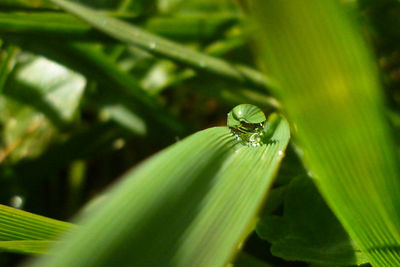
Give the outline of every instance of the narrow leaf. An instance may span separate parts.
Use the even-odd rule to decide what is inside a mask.
[[[13,68],[15,55],[17,54],[18,48],[14,46],[10,45],[4,50],[6,51],[1,51],[0,58],[1,62],[0,63],[0,93],[2,93],[7,80],[8,76]]]
[[[155,156],[127,174],[121,182],[108,193],[107,198],[91,217],[81,217],[79,230],[65,239],[63,245],[58,246],[52,253],[56,255],[40,259],[34,266],[92,266],[104,265],[123,266],[222,266],[227,263],[237,250],[239,244],[252,227],[255,215],[269,188],[282,158],[289,139],[289,128],[286,120],[281,120],[268,144],[254,147],[240,144],[227,127],[212,128],[196,133]]]
[[[0,241],[0,251],[2,250],[10,252],[26,254],[46,254],[48,250],[49,247],[54,246],[55,242],[56,241],[44,240],[18,240],[16,241]]]
[[[47,0],[34,0],[36,1],[28,0],[0,0],[0,6],[12,8],[29,8],[48,9],[55,9],[56,7]]]
[[[8,206],[0,205],[0,241],[25,240],[49,240],[57,238],[61,234],[69,230],[73,229],[73,225],[69,223],[52,219],[9,207]]]
[[[32,37],[43,36],[71,40],[80,40],[116,42],[115,40],[96,30],[89,24],[68,13],[54,12],[0,12],[0,33],[10,35],[24,35],[25,37],[34,36]],[[194,40],[195,41],[208,40],[238,21],[238,16],[206,15],[176,16],[166,17],[158,17],[150,18],[145,20],[135,15],[118,12],[101,12],[105,15],[123,20],[137,23],[143,27],[148,31],[170,38],[186,41]]]
[[[73,14],[86,21],[94,27],[103,32],[125,43],[130,44],[166,57],[177,62],[183,63],[197,69],[206,71],[243,83],[249,83],[256,87],[263,88],[267,86],[272,86],[272,82],[256,70],[243,66],[233,65],[225,61],[190,49],[186,47],[145,31],[137,27],[102,14],[93,10],[72,2],[61,0],[51,0],[51,1]]]

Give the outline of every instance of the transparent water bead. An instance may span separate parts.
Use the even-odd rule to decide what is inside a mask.
[[[154,49],[157,47],[157,43],[153,42],[152,41],[149,45],[149,48],[153,50]]]
[[[264,144],[264,125],[266,121],[265,115],[259,107],[249,104],[241,104],[232,109],[228,114],[227,125],[237,140],[241,143],[245,145],[256,147]]]

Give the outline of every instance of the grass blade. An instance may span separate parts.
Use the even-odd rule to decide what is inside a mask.
[[[17,241],[0,241],[0,251],[3,250],[5,251],[25,254],[46,254],[49,247],[53,246],[55,242],[56,241],[44,240],[19,240]]]
[[[72,2],[61,0],[53,0],[51,1],[71,13],[86,21],[97,29],[119,40],[124,43],[130,44],[141,48],[151,52],[168,58],[174,61],[185,64],[202,71],[206,71],[242,83],[247,83],[259,88],[263,88],[272,86],[272,82],[257,71],[248,67],[231,64],[225,61],[202,53],[197,52],[186,47],[150,33],[127,23],[110,17],[78,4]]]
[[[312,172],[316,183],[330,206],[345,228],[374,266],[400,266],[400,181],[398,163],[395,152],[395,147],[385,116],[385,109],[376,71],[370,53],[363,40],[360,31],[340,6],[338,1],[301,0],[288,2],[283,0],[263,1],[248,1],[258,28],[258,41],[268,68],[280,83],[280,90],[276,90],[290,118],[298,129],[297,137],[304,150],[304,159]]]
[[[11,72],[12,68],[13,68],[14,58],[18,51],[18,48],[14,46],[10,45],[5,50],[1,56],[0,69],[0,93],[2,93],[7,80],[8,76]]]
[[[0,12],[0,33],[9,35],[40,36],[71,40],[80,40],[116,42],[115,40],[96,30],[92,26],[70,14],[58,12]],[[201,15],[185,16],[157,17],[145,19],[129,13],[113,12],[102,12],[104,15],[132,22],[136,22],[147,30],[166,37],[185,41],[192,40],[197,41],[204,40],[208,40],[233,24],[238,22],[238,16],[211,16]]]
[[[47,0],[37,0],[33,1],[27,0],[0,0],[0,6],[4,7],[13,8],[26,8],[45,9],[56,9],[56,7]]]
[[[50,240],[56,238],[61,234],[69,230],[73,229],[73,225],[69,223],[56,220],[9,207],[8,206],[0,205],[0,241],[25,240]]]
[[[79,230],[65,239],[65,243],[55,248],[53,256],[43,258],[36,262],[33,266],[94,266],[98,265],[137,266],[210,266],[222,266],[227,263],[236,251],[239,244],[251,228],[255,214],[266,195],[281,160],[289,139],[289,128],[286,120],[281,120],[275,131],[269,144],[256,147],[245,146],[237,142],[227,126],[212,128],[196,133],[155,156],[125,176],[123,180],[108,193],[108,197],[91,217],[82,218]]]

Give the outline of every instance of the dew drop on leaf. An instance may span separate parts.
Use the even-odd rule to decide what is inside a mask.
[[[236,140],[245,145],[256,147],[263,144],[264,126],[266,119],[265,115],[261,109],[253,105],[249,104],[242,104],[237,106],[228,113],[227,125],[230,129]]]
[[[149,48],[153,50],[154,49],[158,46],[157,45],[155,42],[151,42],[149,45]]]

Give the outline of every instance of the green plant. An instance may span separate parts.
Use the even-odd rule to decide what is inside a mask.
[[[373,1],[320,1],[246,0],[236,4],[229,0],[140,0],[136,1],[0,0],[0,92],[0,121],[1,125],[0,162],[0,207],[0,265],[11,266],[24,262],[27,266],[227,266],[348,266],[353,265],[398,266],[400,261],[400,180],[397,137],[400,129],[398,25],[399,2],[395,0]],[[379,60],[373,60],[372,46]]]

